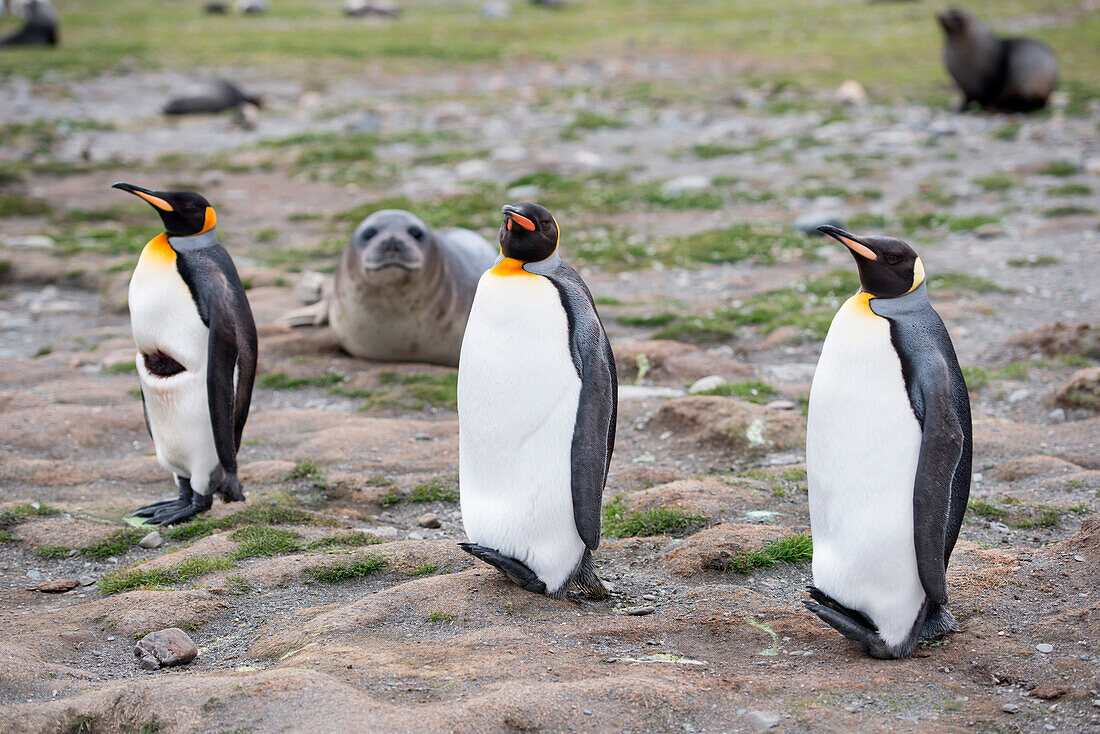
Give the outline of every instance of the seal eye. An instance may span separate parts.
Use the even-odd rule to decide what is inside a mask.
[[[425,233],[422,229],[416,226],[408,228],[408,232],[410,236],[419,241],[423,239]]]
[[[371,240],[376,236],[378,232],[377,228],[373,227],[369,227],[362,233],[362,240]]]

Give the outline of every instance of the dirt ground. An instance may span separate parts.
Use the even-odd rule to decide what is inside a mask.
[[[256,130],[239,130],[226,115],[164,121],[157,110],[183,75],[130,70],[75,81],[0,80],[4,128],[0,250],[0,723],[1,731],[818,731],[989,732],[1100,731],[1100,396],[1095,369],[1100,363],[1100,105],[1063,97],[1052,111],[1026,118],[955,113],[945,106],[836,102],[834,90],[731,84],[727,66],[670,58],[659,61],[553,64],[312,80],[254,71],[236,77],[267,100]],[[621,376],[618,440],[604,501],[615,518],[595,558],[611,598],[553,600],[528,594],[460,551],[454,370],[423,365],[373,363],[345,356],[325,329],[288,330],[275,319],[301,304],[297,286],[304,271],[330,272],[356,221],[374,206],[405,205],[433,224],[473,225],[492,238],[499,205],[522,197],[550,202],[563,228],[563,250],[589,282],[614,345]],[[949,327],[972,389],[975,447],[972,501],[948,575],[950,607],[964,629],[902,661],[872,661],[802,607],[809,562],[733,570],[748,553],[809,528],[804,472],[804,407],[825,324],[848,291],[818,287],[836,271],[855,270],[843,248],[796,233],[795,220],[836,215],[857,232],[902,235],[922,254],[934,303]],[[124,519],[137,506],[174,493],[143,426],[124,291],[140,245],[160,230],[152,211],[108,188],[117,179],[157,188],[192,185],[218,208],[220,238],[237,260],[260,330],[260,378],[240,455],[247,506],[218,504],[192,531],[167,531],[161,548],[141,549]],[[134,639],[168,626],[186,629],[201,651],[189,665],[149,673],[133,657]],[[711,374],[725,378],[729,394],[689,394],[688,387]],[[79,580],[71,591],[47,594],[31,587],[55,579]],[[437,515],[439,528],[420,527],[425,512]],[[772,304],[751,321],[736,316]],[[712,250],[692,238],[714,234]]]

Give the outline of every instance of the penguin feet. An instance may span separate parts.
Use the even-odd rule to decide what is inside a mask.
[[[243,490],[242,484],[236,475],[223,472],[219,482],[210,484],[214,488],[212,493],[219,496],[226,503],[246,500]]]
[[[608,596],[608,592],[596,573],[595,565],[590,550],[586,549],[575,573],[573,583],[580,588],[584,595],[592,598],[601,599]]]
[[[533,593],[540,594],[547,594],[546,585],[523,563],[515,559],[505,556],[490,548],[473,543],[465,542],[460,542],[458,546],[465,551],[500,570],[515,584]]]
[[[937,640],[951,633],[960,631],[953,614],[943,606],[937,606],[929,612],[924,622],[920,635],[920,639]]]
[[[163,526],[169,526],[189,519],[209,509],[212,505],[212,495],[202,495],[192,490],[188,480],[181,477],[178,481],[180,489],[179,496],[176,500],[167,500],[144,506],[135,511],[134,516],[147,518],[146,524],[155,524]]]
[[[901,657],[907,657],[908,653],[900,654],[888,646],[878,634],[876,629],[863,614],[845,607],[815,587],[811,586],[807,590],[816,601],[803,600],[804,605],[820,618],[850,640],[854,642],[870,656],[880,659],[893,659]]]

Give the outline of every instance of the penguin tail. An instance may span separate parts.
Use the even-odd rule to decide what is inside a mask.
[[[596,568],[590,550],[586,548],[573,578],[573,584],[578,587],[587,596],[599,599],[607,596],[608,592],[596,573]]]
[[[533,593],[540,594],[547,594],[547,587],[530,568],[518,560],[504,555],[493,549],[475,543],[459,542],[458,546],[468,553],[496,568],[507,576],[513,583]]]

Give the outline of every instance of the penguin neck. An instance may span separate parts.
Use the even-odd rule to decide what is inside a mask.
[[[540,261],[524,263],[523,269],[530,273],[541,275],[548,275],[556,269],[561,264],[561,259],[556,250],[550,256]]]
[[[890,298],[870,297],[868,307],[877,315],[884,317],[894,316],[906,313],[917,311],[930,306],[926,282],[921,282],[919,286],[908,293],[898,297]]]
[[[168,236],[168,241],[172,248],[177,252],[183,252],[204,249],[218,244],[215,226],[209,229],[196,235],[188,236]]]

